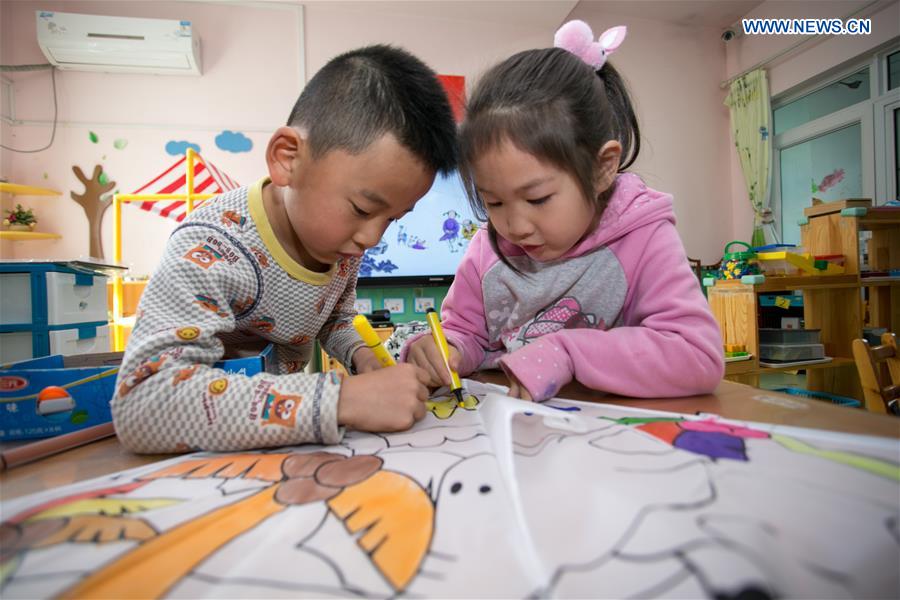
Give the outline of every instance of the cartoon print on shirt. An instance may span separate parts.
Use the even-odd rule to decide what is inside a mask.
[[[217,301],[211,297],[200,294],[196,294],[194,304],[196,304],[202,308],[215,314],[220,317],[227,317],[228,313],[220,309],[220,307]]]
[[[158,372],[163,364],[167,360],[167,355],[159,355],[151,358],[142,364],[123,380],[118,391],[119,396],[125,396],[138,385],[145,380]]]
[[[593,314],[584,312],[578,300],[570,295],[560,299],[545,309],[539,312],[532,321],[519,329],[518,339],[525,343],[544,335],[564,329],[574,329],[589,328],[602,330],[606,328],[604,320],[599,319]]]
[[[189,251],[182,257],[204,269],[208,269],[217,262],[223,260],[223,256],[207,244],[200,244]]]
[[[233,226],[237,226],[240,231],[247,221],[247,218],[232,210],[226,210],[222,212],[221,223],[229,227]]]
[[[268,267],[269,263],[267,255],[260,249],[256,247],[251,247],[250,249],[260,266],[264,268]]]
[[[198,363],[185,368],[181,369],[177,372],[173,378],[173,386],[174,386],[183,381],[190,379],[195,374],[199,367]]]
[[[283,395],[273,388],[270,388],[262,414],[263,421],[261,425],[278,425],[289,428],[294,428],[297,414],[302,398],[300,395]]]

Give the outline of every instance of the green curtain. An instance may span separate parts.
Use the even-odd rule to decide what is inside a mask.
[[[769,91],[766,73],[763,69],[757,69],[732,82],[729,93],[724,102],[730,109],[732,131],[739,157],[749,197],[755,216],[751,242],[752,247],[771,243],[776,243],[772,214],[769,205],[769,173],[771,158],[770,120],[771,116]]]

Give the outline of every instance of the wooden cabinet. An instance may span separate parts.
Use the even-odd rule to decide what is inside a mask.
[[[708,290],[710,306],[719,323],[725,343],[744,344],[753,355],[752,360],[727,364],[726,378],[758,386],[760,374],[797,368],[766,368],[759,365],[758,307],[760,294],[799,291],[803,294],[805,328],[820,329],[826,355],[834,358],[831,363],[806,365],[808,389],[863,399],[852,353],[852,340],[862,336],[863,327],[883,327],[891,331],[900,330],[900,277],[889,275],[889,271],[900,269],[900,209],[848,206],[847,202],[836,202],[810,207],[807,211],[807,222],[801,225],[802,246],[813,255],[843,254],[845,274],[832,275],[768,277],[760,284],[744,284],[738,281],[717,281]],[[868,257],[868,271],[886,272],[881,277],[861,277],[860,250],[865,250]]]

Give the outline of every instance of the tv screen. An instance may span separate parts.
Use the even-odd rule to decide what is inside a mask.
[[[463,255],[480,224],[471,210],[458,173],[447,176],[437,176],[432,187],[416,205],[413,211],[389,226],[379,244],[365,252],[359,273],[359,286],[372,286],[449,284]]]

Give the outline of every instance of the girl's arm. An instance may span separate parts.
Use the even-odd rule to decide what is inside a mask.
[[[632,397],[665,397],[684,396],[710,392],[717,386],[724,373],[724,361],[720,331],[696,278],[690,268],[674,225],[665,221],[657,227],[630,234],[641,238],[627,240],[630,247],[644,248],[625,269],[631,275],[622,317],[622,325],[606,331],[587,329],[562,330],[546,335],[500,360],[503,368],[521,382],[536,401],[554,396],[562,386],[574,379],[593,389]]]
[[[489,344],[480,274],[483,273],[483,263],[490,256],[484,256],[485,252],[491,253],[485,230],[479,230],[473,238],[458,268],[453,281],[441,306],[442,327],[448,342],[460,352],[461,358],[458,369],[459,375],[464,376],[474,372],[482,363]],[[401,352],[401,360],[405,362],[410,346],[425,335],[430,336],[427,332],[412,337],[407,340]]]

